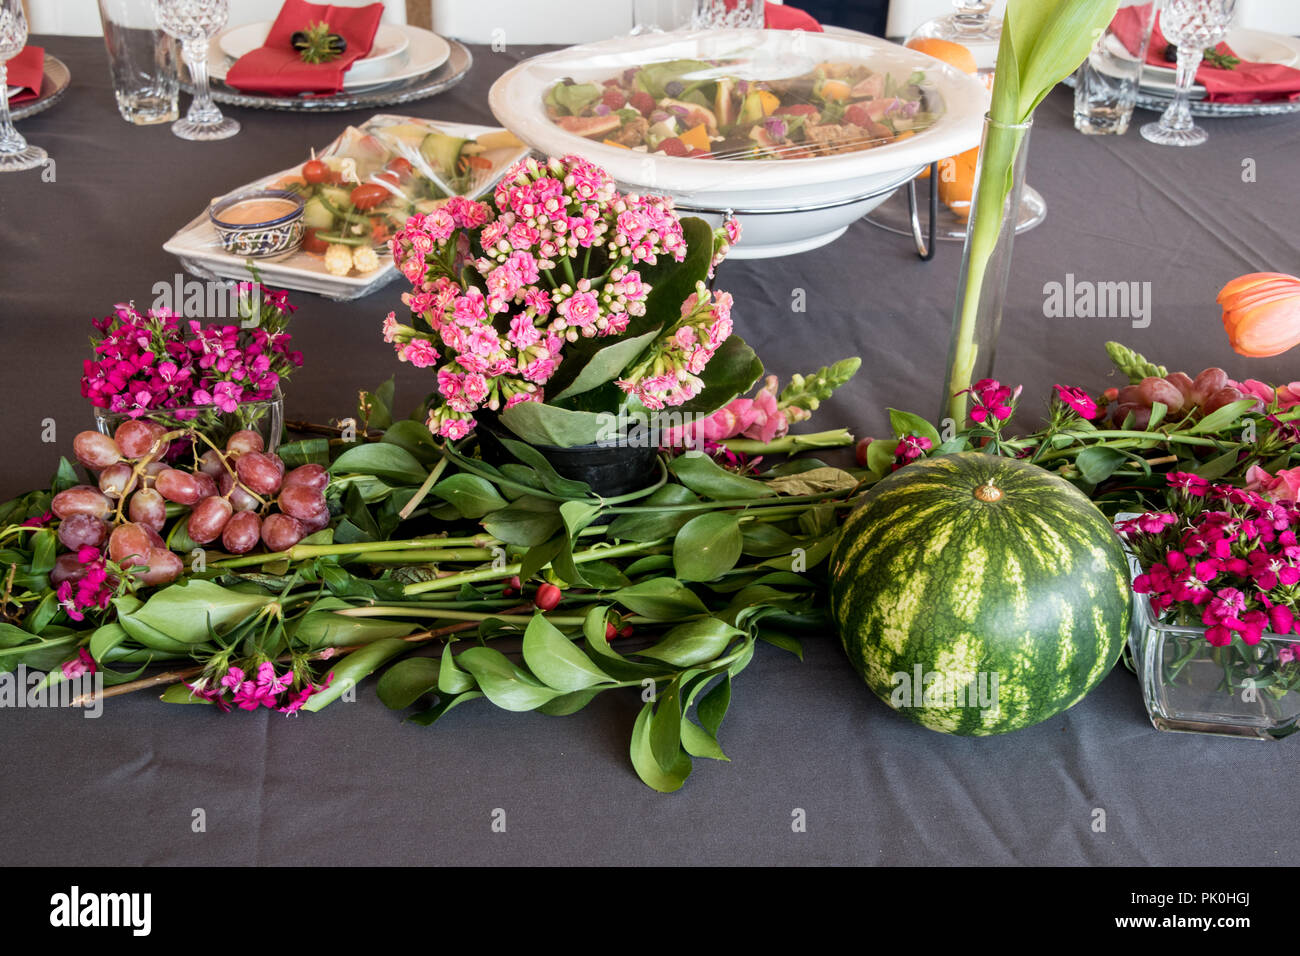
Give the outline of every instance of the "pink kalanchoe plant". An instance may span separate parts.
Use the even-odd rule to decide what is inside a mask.
[[[733,223],[715,232],[700,220],[679,220],[668,198],[620,193],[605,170],[576,155],[542,161],[529,158],[511,169],[482,203],[455,196],[434,212],[413,215],[389,242],[394,262],[413,288],[401,297],[411,313],[410,325],[399,322],[394,312],[384,318],[383,333],[400,361],[435,370],[436,392],[426,423],[433,433],[451,441],[467,436],[483,413],[491,414],[525,440],[557,444],[557,431],[573,445],[595,440],[601,413],[641,413],[708,400],[716,407],[753,384],[762,368],[746,345],[732,335],[731,295],[710,289],[705,282],[740,231]],[[515,410],[523,404],[542,406],[526,417]],[[712,382],[714,399],[702,395]]]

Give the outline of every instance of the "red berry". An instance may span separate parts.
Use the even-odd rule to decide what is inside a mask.
[[[679,137],[669,137],[659,143],[658,151],[672,157],[686,156],[689,151]]]
[[[619,632],[619,637],[623,638],[627,638],[632,636],[634,632],[633,627],[629,624],[622,627]]]
[[[868,467],[868,449],[874,438],[862,438],[856,445],[855,450],[855,459],[858,466],[864,468]]]
[[[656,108],[656,104],[654,98],[648,92],[642,91],[637,91],[632,94],[628,101],[631,106],[637,110],[644,116],[648,117]]]
[[[605,639],[608,641],[612,641],[618,634],[618,629],[611,623],[607,622],[605,634]]]
[[[607,88],[602,95],[601,102],[608,106],[612,110],[617,110],[623,108],[628,101],[622,91],[616,88]]]
[[[538,587],[535,597],[535,605],[543,611],[553,610],[560,602],[562,598],[562,592],[556,585],[549,583],[544,583]]]

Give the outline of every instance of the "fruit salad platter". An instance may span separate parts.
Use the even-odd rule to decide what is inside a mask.
[[[314,292],[340,301],[368,295],[397,276],[387,249],[389,239],[411,215],[431,213],[453,196],[475,197],[490,189],[505,171],[529,151],[518,139],[503,129],[390,115],[377,115],[359,127],[349,127],[334,142],[297,165],[232,190],[183,227],[163,247],[178,257],[190,272],[203,278],[248,279],[251,260],[260,275],[282,288]],[[249,251],[256,243],[230,241],[233,228],[220,220],[219,210],[244,196],[268,195],[292,201],[301,211],[297,237],[286,245],[265,243],[256,248],[271,251],[266,257]]]
[[[807,251],[833,240],[930,163],[977,146],[989,93],[978,79],[934,57],[867,35],[807,34],[795,31],[710,30],[622,37],[544,54],[517,64],[494,84],[488,100],[498,121],[534,149],[552,155],[578,154],[608,169],[625,190],[669,194],[680,209],[718,224],[731,213],[743,218],[746,241],[734,251],[739,258],[761,258]]]
[[[874,70],[861,61],[818,62],[811,71],[786,79],[752,80],[734,74],[744,63],[682,60],[630,68],[600,82],[577,83],[569,77],[554,84],[544,96],[547,114],[561,129],[608,145],[666,156],[731,160],[805,159],[879,147],[907,138],[928,127],[937,116],[927,108],[926,71],[917,69],[904,76]]]

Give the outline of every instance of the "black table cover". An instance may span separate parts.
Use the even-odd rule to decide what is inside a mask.
[[[363,685],[356,699],[299,719],[162,705],[148,692],[111,700],[97,721],[70,709],[0,711],[0,864],[748,863],[1147,864],[1296,863],[1300,837],[1294,824],[1297,742],[1249,742],[1157,733],[1145,717],[1135,679],[1121,667],[1069,713],[1003,738],[957,740],[914,726],[871,697],[830,634],[807,641],[804,662],[764,645],[737,684],[720,740],[732,763],[701,760],[682,791],[666,797],[644,787],[631,769],[626,748],[639,697],[606,695],[570,718],[507,714],[483,702],[459,709],[431,729],[404,724]],[[1048,200],[1047,223],[1018,239],[997,364],[999,378],[1027,389],[1022,418],[1032,426],[1054,382],[1098,388],[1117,383],[1101,344],[1116,337],[1175,370],[1221,365],[1237,378],[1300,379],[1295,355],[1248,361],[1229,351],[1214,298],[1223,282],[1249,270],[1296,271],[1300,127],[1292,117],[1207,121],[1211,142],[1187,151],[1155,147],[1138,137],[1087,138],[1072,130],[1070,91],[1057,89],[1039,111],[1030,146],[1029,180]],[[368,113],[308,115],[233,109],[244,131],[223,143],[184,143],[164,128],[131,128],[116,115],[101,41],[49,36],[43,45],[70,66],[74,84],[61,104],[19,126],[56,161],[48,171],[0,176],[0,496],[42,485],[91,415],[77,387],[90,323],[120,301],[152,302],[154,282],[174,280],[179,267],[161,244],[214,195],[299,160]],[[920,262],[907,241],[859,221],[836,243],[796,257],[724,265],[718,285],[735,294],[738,329],[782,378],[851,354],[864,358],[860,376],[820,410],[814,426],[885,434],[887,406],[936,413],[961,247],[945,243],[932,263]],[[427,374],[396,362],[378,327],[402,289],[396,282],[369,298],[340,304],[302,293],[292,332],[307,361],[287,391],[287,416],[321,421],[350,414],[358,391],[396,374],[399,408],[414,405],[433,387]],[[1074,280],[1150,282],[1151,321],[1045,317],[1045,284]],[[493,124],[485,96],[492,80],[529,50],[474,48],[474,70],[454,91],[400,109],[427,118]],[[792,311],[797,289],[806,292],[806,312]],[[41,440],[52,418],[58,443]]]

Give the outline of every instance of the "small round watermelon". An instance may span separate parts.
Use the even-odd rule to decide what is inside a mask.
[[[1119,657],[1127,635],[1131,603],[1129,572],[1120,541],[1106,518],[1084,494],[1063,479],[1023,461],[970,452],[930,458],[906,466],[878,483],[848,519],[831,560],[831,611],[850,661],[878,697],[911,719],[934,730],[961,735],[992,735],[1031,726],[1073,706],[1107,675]]]

